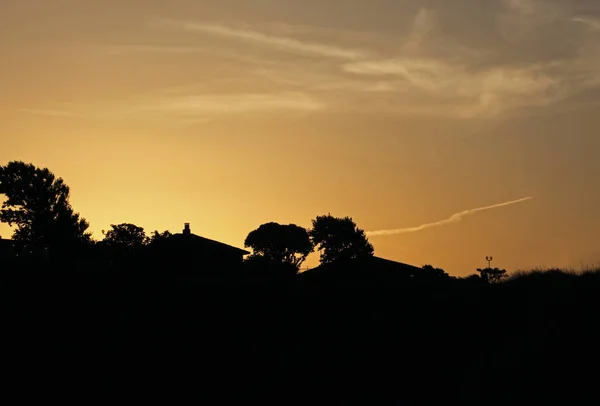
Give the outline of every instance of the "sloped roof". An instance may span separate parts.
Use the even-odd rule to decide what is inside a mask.
[[[377,269],[395,270],[404,271],[412,273],[421,271],[420,267],[415,266],[375,256],[350,262],[353,265],[358,268],[364,269],[373,267]],[[326,270],[337,267],[336,264],[328,264],[326,265],[320,265],[314,268],[311,268],[303,273],[312,272],[317,272]]]
[[[372,260],[377,264],[381,266],[389,267],[391,269],[402,270],[413,273],[418,272],[423,268],[412,265],[404,263],[383,258],[374,256]]]
[[[417,273],[421,271],[421,268],[415,266],[378,257],[373,256],[358,260],[355,260],[343,263],[321,265],[301,273],[301,278],[308,281],[313,280],[353,280],[360,281],[377,280],[381,281],[390,280],[405,280],[414,278]]]
[[[250,254],[250,252],[218,241],[213,240],[193,234],[186,234],[178,233],[172,235],[169,239],[175,242],[182,242],[187,244],[191,244],[205,247],[212,250],[219,251],[230,251],[228,252],[244,255]]]

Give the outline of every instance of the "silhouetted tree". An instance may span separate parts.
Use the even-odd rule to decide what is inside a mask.
[[[308,256],[314,249],[307,230],[294,224],[282,225],[274,222],[270,222],[262,225],[257,229],[250,232],[245,241],[245,247],[251,248],[254,251],[252,257],[262,257],[274,263],[291,265],[297,272]]]
[[[482,269],[478,268],[477,271],[480,275],[483,282],[492,284],[497,283],[508,277],[506,269],[492,268],[488,267]]]
[[[147,237],[143,228],[129,223],[124,223],[116,225],[111,225],[112,229],[105,233],[104,243],[109,246],[119,246],[125,248],[131,248],[143,246],[150,241]]]
[[[166,230],[161,233],[157,231],[159,230],[155,230],[149,238],[148,244],[153,244],[162,242],[166,240],[172,236],[172,233],[167,230]]]
[[[137,268],[142,264],[143,256],[147,244],[149,240],[146,236],[143,228],[129,223],[123,223],[116,225],[112,224],[109,231],[102,233],[105,235],[104,239],[96,244],[96,250],[101,256],[101,260],[113,267],[123,267],[127,269]]]
[[[160,270],[164,271],[174,266],[173,262],[177,257],[176,250],[177,246],[171,238],[173,236],[171,232],[167,231],[160,232],[156,229],[146,240],[146,242],[143,259],[138,261],[145,261],[144,267],[148,270]]]
[[[425,278],[430,279],[448,279],[451,277],[442,269],[433,267],[432,265],[424,265],[422,268],[422,273],[421,271],[418,275]]]
[[[64,182],[62,178],[58,178],[46,168],[42,169],[20,161],[13,161],[0,168],[0,193],[7,197],[0,211],[0,221],[16,226],[12,239],[42,244],[51,247],[68,247],[78,243],[91,243],[91,235],[87,230],[89,226],[87,221],[74,212],[69,202],[69,188]]]
[[[311,222],[313,226],[309,233],[313,243],[321,252],[320,259],[322,264],[327,264],[340,261],[344,261],[369,257],[374,255],[374,251],[373,247],[369,242],[364,231],[356,226],[351,217],[338,218],[329,215],[319,216]]]

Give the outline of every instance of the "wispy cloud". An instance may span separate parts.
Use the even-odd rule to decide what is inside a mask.
[[[415,17],[411,34],[410,34],[409,38],[404,47],[406,51],[417,50],[421,44],[425,39],[428,34],[435,26],[437,22],[437,17],[436,13],[426,8],[422,8]]]
[[[181,46],[171,45],[173,46],[143,45],[111,45],[102,47],[107,52],[116,54],[123,53],[139,52],[160,53],[179,53],[183,54],[204,53],[214,52],[213,49],[205,47]]]
[[[186,55],[194,55],[196,54],[209,56],[214,58],[232,60],[246,64],[267,65],[274,63],[266,59],[243,53],[228,50],[205,46],[154,45],[133,44],[127,45],[109,45],[98,47],[99,50],[109,55],[130,55],[136,53]]]
[[[434,97],[450,101],[454,107],[448,107],[454,116],[466,118],[478,116],[494,116],[508,109],[531,105],[543,105],[558,100],[564,96],[564,90],[556,79],[545,73],[544,69],[538,66],[522,67],[492,67],[475,73],[465,65],[437,59],[408,59],[379,60],[348,63],[343,66],[344,71],[356,74],[374,76],[395,76],[400,78],[412,87],[413,91],[424,92]]]
[[[360,59],[366,55],[361,51],[343,48],[321,43],[307,42],[296,39],[271,35],[248,29],[238,29],[216,24],[187,23],[181,23],[181,28],[186,31],[207,34],[235,39],[288,52],[292,52],[316,56],[350,60]]]
[[[18,111],[21,113],[36,115],[48,116],[53,117],[86,117],[82,114],[65,110],[58,110],[36,109],[19,109]]]
[[[169,44],[121,45],[105,47],[111,53],[162,53],[171,58],[186,57],[189,64],[197,63],[186,55],[205,54],[211,62],[202,66],[202,73],[190,79],[197,87],[192,90],[183,80],[179,81],[180,90],[159,96],[153,101],[142,100],[136,111],[160,111],[171,114],[206,115],[248,112],[313,111],[328,108],[350,111],[357,109],[412,117],[423,116],[463,119],[491,118],[512,114],[529,114],[531,108],[570,102],[573,97],[600,86],[597,35],[600,25],[591,0],[584,6],[556,0],[496,0],[483,3],[476,11],[484,24],[473,24],[468,15],[463,16],[451,11],[447,0],[431,0],[412,15],[404,12],[397,28],[381,30],[365,23],[364,31],[307,25],[297,26],[280,22],[257,25],[237,25],[216,21],[184,21],[164,20],[149,22],[153,29],[169,29]]]
[[[276,111],[313,111],[323,108],[321,103],[301,93],[289,93],[265,94],[233,94],[227,95],[223,94],[185,95],[173,97],[166,97],[137,106],[133,110],[137,112],[160,112],[184,115],[208,115],[238,113],[250,113]]]
[[[424,88],[430,88],[441,80],[447,82],[451,81],[448,75],[456,76],[458,67],[454,67],[434,59],[398,58],[393,59],[375,60],[368,60],[343,64],[342,68],[344,71],[356,74],[369,75],[387,75],[400,76],[415,85]]]
[[[576,17],[571,20],[577,23],[581,23],[588,27],[591,31],[600,31],[600,20],[598,19],[591,18],[587,17]]]
[[[527,14],[532,14],[535,10],[535,0],[503,0],[504,3],[511,9],[520,13]]]
[[[92,119],[121,119],[147,121],[163,121],[180,126],[204,124],[220,118],[233,116],[237,118],[249,116],[270,116],[288,114],[304,114],[320,110],[325,107],[321,102],[301,92],[257,93],[245,93],[233,94],[186,92],[181,88],[179,92],[167,91],[146,94],[143,98],[139,97],[125,99],[118,102],[107,100],[103,102],[78,102],[78,106],[85,112],[85,116],[63,111],[31,110],[21,110],[30,114],[41,114],[51,116],[76,117],[84,117]]]
[[[421,8],[413,18],[411,30],[397,55],[385,58],[375,58],[375,52],[330,45],[326,41],[312,42],[297,39],[284,35],[294,31],[288,30],[280,35],[267,34],[254,29],[238,28],[217,24],[181,22],[173,23],[181,30],[228,38],[259,45],[282,51],[325,57],[337,62],[337,71],[322,71],[331,68],[331,64],[302,65],[302,69],[309,72],[318,69],[315,73],[299,74],[285,73],[274,76],[281,86],[297,87],[304,85],[306,91],[327,100],[327,92],[347,91],[346,97],[338,100],[346,104],[352,103],[352,93],[384,93],[395,96],[403,114],[428,114],[465,119],[476,118],[489,118],[525,107],[546,106],[565,99],[591,83],[582,81],[575,83],[567,75],[580,79],[579,72],[569,72],[568,68],[559,73],[553,69],[555,62],[502,63],[484,64],[480,63],[485,55],[457,53],[454,58],[446,58],[428,52],[430,35],[443,16],[433,9]],[[510,9],[529,18],[533,11],[545,11],[533,0],[503,0]],[[403,102],[409,99],[414,100],[411,106]]]
[[[454,214],[448,218],[437,222],[424,224],[414,227],[395,229],[372,231],[365,233],[369,236],[376,236],[395,235],[416,232],[435,227],[456,223],[461,221],[464,217],[478,212],[485,211],[521,203],[533,199],[533,197],[526,197],[520,199],[506,202],[483,207],[467,210]]]

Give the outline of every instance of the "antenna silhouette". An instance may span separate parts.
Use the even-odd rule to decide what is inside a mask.
[[[493,257],[491,256],[486,256],[486,260],[488,264],[488,269],[491,269],[491,262],[493,259]]]

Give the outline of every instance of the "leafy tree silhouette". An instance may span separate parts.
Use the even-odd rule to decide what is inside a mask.
[[[459,278],[461,280],[475,283],[483,281],[479,274],[472,274],[470,275]]]
[[[139,265],[142,259],[140,256],[143,250],[150,240],[146,235],[143,228],[130,223],[123,223],[116,225],[112,224],[110,231],[104,232],[105,238],[96,245],[103,252],[104,260],[108,260],[109,264],[128,267]]]
[[[270,222],[262,225],[249,233],[245,241],[245,247],[253,249],[253,254],[248,261],[256,261],[254,257],[260,257],[275,264],[287,265],[298,271],[301,265],[307,257],[314,249],[307,230],[294,224],[282,225],[274,222]]]
[[[104,243],[109,246],[118,246],[126,248],[130,248],[139,247],[145,245],[149,242],[149,238],[147,237],[143,228],[130,223],[122,223],[117,225],[111,224],[112,229],[105,233]]]
[[[157,230],[155,230],[149,238],[148,240],[148,244],[154,244],[161,243],[165,241],[172,236],[172,233],[167,230],[163,231],[162,233]]]
[[[433,267],[432,265],[427,264],[422,267],[422,272],[418,273],[418,276],[428,280],[444,279],[448,279],[451,277],[442,269]]]
[[[71,247],[79,243],[91,243],[91,233],[87,232],[89,225],[87,221],[74,211],[69,202],[70,189],[64,182],[62,178],[58,178],[46,168],[38,168],[31,164],[27,164],[21,161],[11,161],[6,165],[0,167],[0,194],[4,194],[7,198],[0,211],[0,221],[16,227],[12,239],[42,244],[52,248],[62,248]]]
[[[367,238],[364,230],[360,229],[350,217],[339,218],[329,215],[318,216],[312,222],[313,227],[309,233],[313,243],[321,252],[320,257],[321,263],[326,264],[374,256],[374,250]]]
[[[493,284],[501,282],[504,279],[508,277],[506,269],[493,268],[489,267],[487,268],[478,268],[477,271],[481,276],[482,281],[486,283]]]

